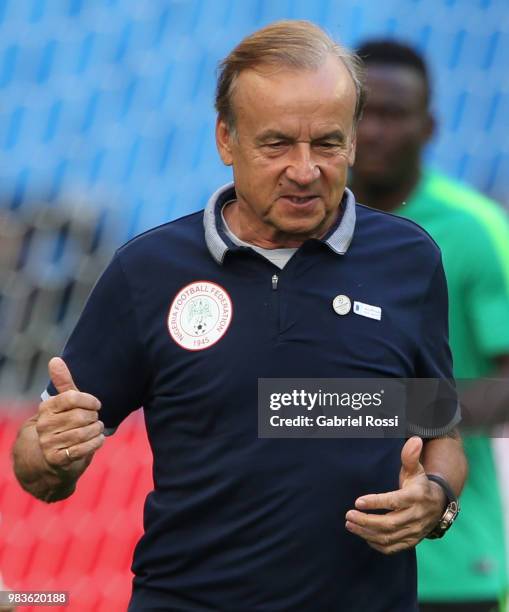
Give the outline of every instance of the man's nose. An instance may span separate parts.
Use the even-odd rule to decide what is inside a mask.
[[[308,185],[320,177],[320,170],[313,158],[311,147],[309,143],[299,142],[294,145],[291,151],[288,165],[286,169],[286,175],[288,179],[300,185]]]

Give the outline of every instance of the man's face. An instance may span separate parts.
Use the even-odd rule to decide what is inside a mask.
[[[335,220],[346,182],[348,167],[354,162],[355,150],[353,121],[356,99],[355,85],[347,70],[339,60],[331,56],[317,70],[298,70],[264,65],[255,70],[245,70],[239,75],[233,97],[233,103],[236,121],[236,134],[231,134],[222,119],[217,122],[216,135],[219,152],[224,163],[233,166],[238,205],[242,211],[242,220],[251,235],[255,235],[268,245],[294,241],[299,244],[308,238],[322,236]]]
[[[357,153],[354,173],[356,178],[373,186],[388,187],[397,187],[415,168],[419,166],[421,151],[433,132],[433,121],[427,109],[425,84],[421,75],[411,67],[372,64],[368,65],[366,83],[368,91],[368,97],[363,116],[357,128]]]

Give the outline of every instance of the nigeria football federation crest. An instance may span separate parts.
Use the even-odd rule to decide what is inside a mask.
[[[196,281],[179,290],[175,296],[169,310],[167,322],[169,332],[174,341],[182,347],[188,350],[202,350],[214,345],[226,332],[232,319],[232,303],[229,295],[225,289],[218,284],[208,281]]]

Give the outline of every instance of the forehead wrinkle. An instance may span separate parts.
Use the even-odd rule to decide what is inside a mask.
[[[294,136],[290,130],[269,128],[256,135],[255,140],[257,144],[265,144],[275,140],[288,140],[295,143],[314,143],[312,142],[328,139],[340,142],[344,142],[345,138],[344,130],[327,125],[323,128],[319,128],[314,129],[311,127],[308,139],[299,138],[298,136]]]
[[[286,115],[293,113],[303,114],[307,117],[323,110],[327,111],[327,105],[351,108],[353,113],[355,108],[356,96],[355,85],[351,76],[341,61],[331,57],[327,66],[327,62],[317,69],[293,69],[285,67],[267,67],[245,70],[238,76],[234,96],[232,100],[235,114],[238,118],[239,113],[250,109],[254,105],[264,105],[269,112],[279,109]],[[278,87],[281,77],[286,78],[286,75],[293,79],[293,88],[286,88]],[[310,86],[310,80],[316,80],[316,87]],[[331,76],[331,68],[337,77],[333,80]],[[335,109],[330,110],[332,116]],[[245,112],[245,116],[250,114]]]

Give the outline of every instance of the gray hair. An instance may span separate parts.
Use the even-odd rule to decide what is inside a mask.
[[[362,60],[354,53],[335,41],[323,30],[312,22],[297,20],[282,20],[266,26],[243,39],[220,64],[216,91],[215,106],[218,115],[226,124],[231,133],[235,133],[235,117],[232,100],[238,76],[244,70],[263,65],[277,65],[300,69],[318,69],[331,54],[344,64],[354,83],[356,92],[356,103],[354,115],[354,126],[359,122],[365,102],[366,94],[364,83],[364,72]]]

